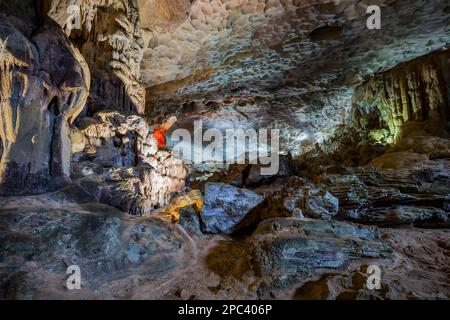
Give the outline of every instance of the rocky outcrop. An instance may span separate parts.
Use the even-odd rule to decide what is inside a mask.
[[[184,263],[180,250],[184,250],[184,239],[174,228],[157,220],[152,220],[127,216],[120,211],[107,206],[85,202],[82,204],[68,200],[72,196],[80,196],[79,190],[76,194],[62,192],[29,198],[15,198],[1,199],[0,226],[0,295],[1,299],[31,299],[53,294],[70,296],[70,291],[65,289],[67,268],[72,265],[80,267],[82,288],[79,292],[87,298],[104,297],[125,297],[130,288],[117,289],[123,285],[124,278],[131,287],[134,282],[148,281],[163,278]]]
[[[81,119],[79,129],[71,133],[72,141],[77,141],[77,148],[73,154],[74,162],[72,177],[88,187],[93,189],[99,201],[110,204],[134,215],[140,215],[150,213],[153,209],[167,205],[173,195],[183,191],[186,177],[188,173],[181,160],[172,157],[170,152],[158,149],[156,140],[151,134],[152,130],[145,119],[137,115],[125,116],[117,112],[100,112],[93,116]]]
[[[364,165],[388,151],[395,146],[396,150],[405,150],[406,146],[399,147],[412,132],[414,136],[410,140],[416,139],[420,136],[432,136],[445,139],[449,139],[449,122],[450,116],[449,109],[450,97],[449,52],[446,48],[408,62],[403,63],[390,70],[377,74],[355,88],[352,97],[352,107],[345,125],[340,126],[336,129],[335,134],[325,140],[321,148],[333,160],[351,165]],[[438,152],[441,148],[436,148],[434,152]]]
[[[1,193],[40,192],[45,191],[53,184],[58,185],[70,177],[70,143],[68,136],[70,126],[84,107],[87,99],[90,82],[90,74],[84,58],[60,30],[51,26],[44,27],[30,39],[21,34],[8,19],[0,17],[0,44],[1,66],[0,99],[1,106],[0,135],[3,147],[0,169]]]
[[[448,173],[450,168],[448,159],[429,160],[425,157],[413,162],[414,156],[424,156],[420,154],[411,153],[408,156],[406,152],[388,154],[373,161],[373,165],[385,163],[377,168],[372,167],[348,169],[340,172],[329,171],[320,177],[320,185],[328,190],[339,198],[340,204],[339,215],[351,220],[361,223],[389,227],[406,225],[424,228],[447,228],[449,224],[449,199],[450,178]],[[387,167],[386,163],[392,164]],[[395,164],[400,163],[401,167]]]
[[[260,216],[263,218],[289,216],[300,218],[306,217],[310,218],[328,220],[337,214],[339,210],[339,200],[329,192],[327,190],[319,188],[312,183],[304,179],[297,177],[289,177],[286,182],[282,190],[274,193],[267,197],[267,204]]]

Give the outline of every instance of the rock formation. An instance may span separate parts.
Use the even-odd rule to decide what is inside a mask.
[[[68,179],[70,175],[70,142],[68,138],[69,127],[84,108],[88,95],[90,84],[90,74],[84,58],[66,37],[62,31],[51,27],[45,27],[28,40],[7,18],[1,18],[2,73],[1,84],[1,118],[0,133],[3,146],[1,165],[1,177],[2,193],[14,193],[26,191],[41,192],[48,188],[52,178],[57,178],[51,182],[58,183],[58,179]]]
[[[367,130],[370,138],[375,142],[392,144],[398,136],[404,123],[411,121],[423,121],[430,120],[436,123],[449,121],[448,100],[448,89],[450,85],[449,65],[450,53],[446,51],[441,51],[422,58],[417,59],[412,62],[406,63],[371,79],[357,88],[353,98],[355,106],[355,121],[363,130]]]
[[[72,175],[81,185],[86,187],[90,193],[95,195],[98,201],[110,204],[134,215],[141,215],[146,214],[157,208],[167,205],[171,197],[176,193],[184,190],[186,176],[188,172],[181,160],[172,157],[168,151],[158,150],[157,144],[145,119],[137,115],[125,116],[117,112],[98,112],[92,117],[81,118],[79,127],[71,133],[73,159],[74,165]]]
[[[237,231],[251,211],[253,209],[263,202],[264,198],[255,193],[245,189],[239,189],[229,185],[218,183],[208,183],[205,188],[205,196],[204,205],[201,214],[201,221],[203,222],[205,232],[210,233],[222,233],[231,234]]]
[[[141,114],[144,110],[144,88],[139,84],[140,74],[140,65],[143,49],[143,41],[139,21],[139,13],[136,2],[131,0],[104,1],[44,0],[48,18],[52,19],[58,23],[68,36],[77,46],[89,65],[92,75],[92,85],[90,89],[90,97],[88,103],[88,111],[93,112],[106,109],[111,109],[124,112],[134,111]]]

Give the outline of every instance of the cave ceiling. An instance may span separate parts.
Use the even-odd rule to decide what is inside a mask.
[[[442,0],[424,1],[358,0],[204,0],[188,1],[178,0],[159,2],[157,15],[155,11],[148,17],[142,12],[142,5],[152,1],[141,1],[139,5],[144,44],[144,51],[141,66],[141,82],[146,89],[146,109],[151,118],[159,121],[174,113],[184,119],[177,124],[190,130],[194,119],[202,118],[204,127],[224,130],[228,128],[281,128],[282,149],[298,154],[333,136],[336,129],[348,122],[352,105],[353,89],[374,75],[390,69],[401,63],[447,47],[450,42],[449,11],[448,1]],[[381,7],[381,30],[371,30],[366,26],[369,15],[366,10],[371,4]]]
[[[141,80],[147,89],[147,96],[150,103],[156,99],[189,96],[207,96],[233,92],[276,92],[281,95],[294,95],[358,84],[371,75],[391,68],[400,63],[444,47],[450,42],[448,0],[423,1],[363,0],[338,0],[330,1],[298,0],[190,0],[158,1],[157,10],[147,10],[155,1],[140,0],[139,5],[145,41]],[[369,16],[366,12],[368,6],[374,4],[381,6],[381,30],[369,30],[366,24]]]

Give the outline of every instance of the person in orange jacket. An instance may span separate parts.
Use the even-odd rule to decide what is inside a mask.
[[[177,120],[177,116],[172,116],[165,122],[155,129],[152,134],[155,138],[157,142],[159,148],[165,148],[166,146],[166,139],[165,135],[168,130],[175,124]]]

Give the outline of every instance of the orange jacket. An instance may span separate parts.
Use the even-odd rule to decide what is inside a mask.
[[[166,147],[166,140],[165,136],[166,130],[167,129],[159,127],[161,128],[156,128],[153,132],[153,136],[156,138],[158,145],[159,148],[163,148]]]

